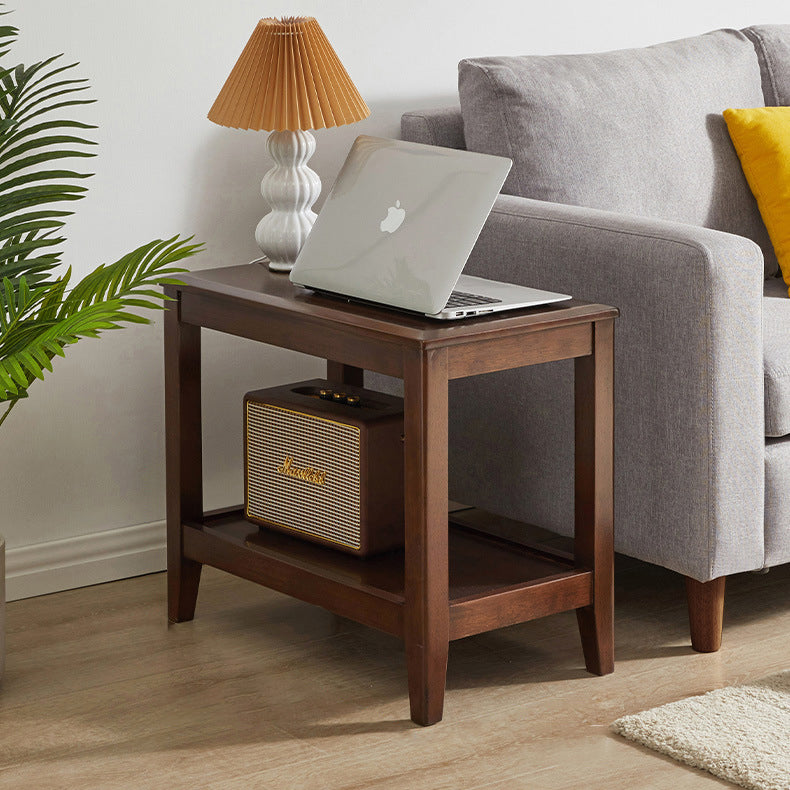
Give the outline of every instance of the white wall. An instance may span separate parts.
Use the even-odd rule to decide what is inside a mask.
[[[215,126],[204,117],[259,17],[289,14],[316,15],[373,113],[370,119],[357,125],[317,133],[318,151],[312,163],[326,184],[332,181],[351,141],[359,132],[397,136],[400,114],[410,108],[456,103],[456,63],[463,56],[591,51],[644,45],[722,27],[789,21],[785,1],[769,0],[666,0],[661,3],[505,0],[471,3],[443,0],[307,0],[294,4],[241,0],[137,0],[133,3],[89,0],[10,0],[14,22],[22,31],[12,56],[28,63],[62,51],[90,78],[97,101],[82,116],[99,124],[100,156],[89,164],[96,174],[69,224],[66,257],[78,276],[147,240],[181,232],[205,241],[208,250],[189,265],[201,268],[245,262],[257,255],[252,230],[265,209],[258,192],[260,179],[269,166],[264,149],[265,133],[233,131]],[[0,530],[7,535],[11,598],[152,569],[161,564],[165,505],[161,323],[128,329],[74,346],[47,382],[33,384],[29,400],[19,405],[0,430]],[[323,368],[316,360],[204,332],[204,390],[206,505],[212,508],[241,501],[240,444],[241,394],[251,389],[320,374]]]

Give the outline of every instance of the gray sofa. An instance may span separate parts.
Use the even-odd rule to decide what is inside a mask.
[[[719,31],[642,49],[587,55],[470,59],[459,64],[460,107],[406,113],[401,121],[404,139],[509,156],[515,164],[464,271],[556,291],[621,308],[616,333],[616,549],[621,552],[671,569],[686,577],[693,647],[704,652],[719,649],[725,576],[790,562],[790,304],[770,242],[721,117],[724,108],[790,104],[790,29],[790,25]],[[451,498],[569,535],[573,521],[572,448],[572,364],[557,363],[459,381],[451,388]]]

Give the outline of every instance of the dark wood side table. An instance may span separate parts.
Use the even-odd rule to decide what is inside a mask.
[[[613,329],[617,309],[574,301],[465,321],[439,322],[372,307],[351,305],[295,289],[286,278],[255,264],[209,270],[184,276],[184,285],[165,288],[172,301],[166,315],[165,344],[169,620],[175,622],[193,619],[202,564],[211,565],[400,637],[405,643],[411,716],[416,723],[429,726],[442,718],[449,641],[565,610],[576,609],[587,670],[599,675],[613,671]],[[257,527],[244,520],[241,507],[204,514],[202,487],[201,402],[201,326],[326,358],[330,380],[360,385],[365,369],[404,379],[405,435],[405,550],[364,560]],[[575,358],[575,553],[572,557],[530,549],[448,522],[448,380],[567,358]]]

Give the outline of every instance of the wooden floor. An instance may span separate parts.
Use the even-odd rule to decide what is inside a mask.
[[[341,788],[447,790],[535,788],[710,788],[730,785],[623,741],[607,730],[616,717],[728,684],[749,680],[790,667],[790,566],[734,578],[729,584],[723,651],[715,655],[694,654],[687,645],[683,587],[678,575],[618,558],[616,673],[599,679],[585,673],[574,616],[568,613],[462,640],[451,645],[444,722],[424,729],[410,723],[403,652],[399,641],[212,569],[205,569],[195,621],[168,627],[165,621],[165,576],[153,575],[8,604],[7,668],[0,692],[0,788],[107,788],[333,790]]]

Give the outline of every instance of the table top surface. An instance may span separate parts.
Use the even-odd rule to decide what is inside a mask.
[[[497,313],[483,317],[449,321],[441,321],[388,308],[347,302],[341,299],[320,295],[293,285],[286,274],[270,272],[264,265],[253,263],[204,270],[180,275],[182,286],[168,286],[166,291],[232,300],[269,311],[285,311],[294,319],[330,321],[334,324],[387,334],[394,338],[431,343],[455,342],[493,335],[539,331],[560,326],[617,317],[617,308],[574,299],[554,304]]]

